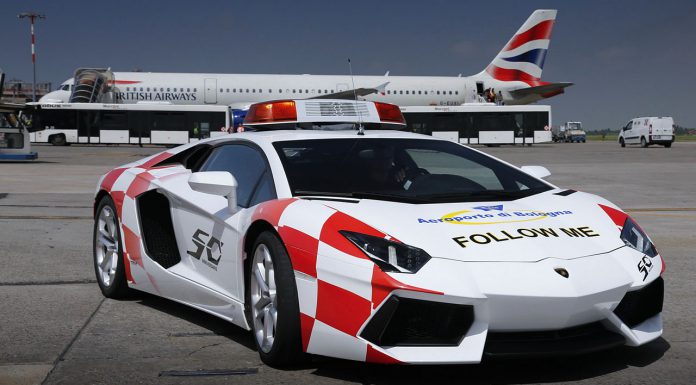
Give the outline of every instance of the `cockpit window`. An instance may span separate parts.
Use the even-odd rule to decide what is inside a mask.
[[[63,84],[65,85],[61,85],[60,90],[69,91],[70,89],[70,85],[68,84]]]

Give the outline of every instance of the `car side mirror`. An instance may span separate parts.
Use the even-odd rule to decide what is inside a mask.
[[[214,195],[223,196],[227,198],[229,211],[234,214],[237,210],[237,197],[236,192],[238,184],[235,178],[231,173],[224,171],[205,171],[192,173],[188,180],[188,183],[192,190],[203,193]]]
[[[524,172],[533,176],[537,178],[542,179],[551,175],[550,171],[546,168],[542,166],[522,166],[521,169]]]

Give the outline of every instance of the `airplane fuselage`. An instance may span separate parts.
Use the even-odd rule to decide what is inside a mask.
[[[477,94],[477,81],[482,82],[485,88],[492,87],[501,91],[504,98],[509,95],[508,89],[527,86],[520,82],[501,82],[491,78],[478,80],[475,76],[464,77],[410,76],[363,76],[331,75],[229,74],[177,73],[114,72],[114,79],[111,84],[110,91],[103,95],[101,102],[130,104],[147,102],[194,105],[199,104],[219,104],[242,108],[252,103],[275,99],[300,98],[312,98],[360,88],[375,88],[380,86],[379,91],[359,98],[365,100],[386,102],[402,106],[421,105],[457,105],[482,101]],[[71,79],[63,83],[64,87],[45,96],[42,101],[68,102],[70,91],[65,89],[65,85],[73,83]]]

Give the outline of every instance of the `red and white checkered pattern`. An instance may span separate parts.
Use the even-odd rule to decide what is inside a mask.
[[[385,238],[387,235],[339,211],[312,201],[293,199],[287,199],[267,202],[260,205],[252,216],[252,221],[262,219],[275,226],[286,247],[295,271],[299,299],[302,341],[304,350],[311,353],[357,360],[384,363],[400,362],[357,336],[362,327],[392,290],[401,289],[438,294],[443,294],[403,284],[385,273],[351,242],[340,234],[338,230],[348,230]]]
[[[147,191],[152,187],[151,181],[182,172],[170,167],[152,168],[158,163],[170,157],[175,154],[168,152],[164,152],[148,158],[135,166],[116,168],[105,175],[99,188],[108,192],[114,201],[121,228],[124,263],[127,280],[133,285],[145,278],[156,288],[156,284],[147,273],[142,257],[143,252],[140,229],[136,215],[135,198],[139,195]],[[139,267],[138,271],[133,271],[131,262]]]

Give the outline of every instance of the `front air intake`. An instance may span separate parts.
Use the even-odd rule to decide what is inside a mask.
[[[473,323],[474,319],[473,306],[411,299],[391,296],[375,314],[363,330],[360,336],[368,341],[380,346],[458,346]]]
[[[632,328],[652,317],[662,312],[664,293],[664,280],[659,276],[657,279],[641,289],[626,293],[614,312],[625,324]]]

